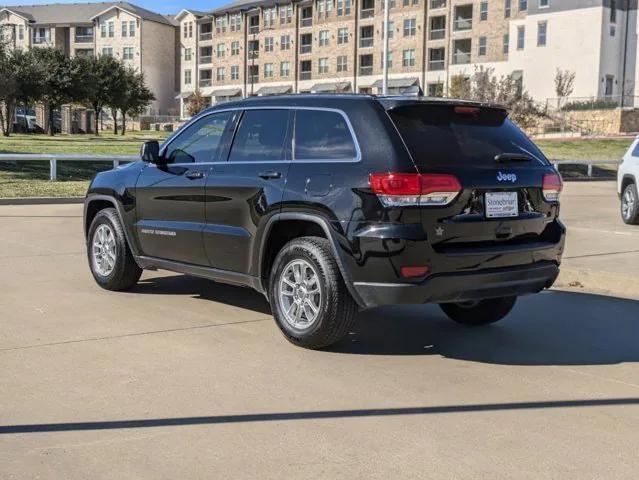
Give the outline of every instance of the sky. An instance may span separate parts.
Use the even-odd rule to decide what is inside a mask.
[[[159,13],[167,14],[176,13],[185,8],[204,11],[207,11],[232,2],[232,0],[176,0],[172,1],[150,0],[125,0],[131,3]],[[79,0],[24,0],[14,1],[0,0],[0,6],[23,5],[48,4],[59,3],[92,3]]]

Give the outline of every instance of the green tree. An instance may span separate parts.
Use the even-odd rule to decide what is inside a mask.
[[[114,103],[115,99],[123,87],[122,65],[113,57],[106,55],[96,57],[89,57],[78,59],[78,62],[83,70],[82,79],[83,86],[81,103],[94,110],[95,116],[94,134],[99,136],[99,118],[105,107],[109,106]]]
[[[15,73],[16,69],[16,60],[14,55],[7,49],[0,45],[0,122],[3,136],[9,137],[13,123],[13,117],[19,92],[18,80]]]
[[[125,88],[119,94],[115,100],[116,106],[116,110],[119,110],[122,116],[122,124],[121,133],[123,136],[126,132],[126,119],[127,115],[131,116],[136,116],[141,114],[155,98],[154,94],[150,91],[145,82],[144,75],[130,67],[126,67],[124,76],[125,82]]]

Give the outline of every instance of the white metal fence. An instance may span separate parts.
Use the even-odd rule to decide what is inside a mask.
[[[109,162],[113,164],[113,168],[117,168],[122,163],[135,161],[140,159],[139,155],[95,155],[73,154],[0,154],[0,162],[21,162],[40,161],[49,162],[50,170],[50,180],[57,180],[57,164],[61,161],[84,162]]]

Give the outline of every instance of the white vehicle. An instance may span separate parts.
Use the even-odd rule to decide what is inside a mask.
[[[624,222],[628,224],[639,225],[639,196],[638,192],[639,172],[639,135],[627,151],[618,170],[617,187],[621,202],[621,215]]]

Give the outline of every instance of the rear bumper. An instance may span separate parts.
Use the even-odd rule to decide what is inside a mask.
[[[379,283],[355,282],[353,286],[359,296],[364,307],[369,308],[385,305],[402,304],[445,303],[536,293],[551,286],[558,276],[559,268],[555,262],[544,261],[522,266],[484,270],[469,272],[433,275],[419,284]]]

